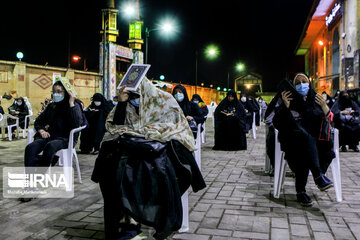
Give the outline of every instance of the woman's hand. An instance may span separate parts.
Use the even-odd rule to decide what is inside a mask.
[[[68,92],[70,96],[69,101],[70,107],[74,107],[76,105],[74,103],[76,98],[74,93],[70,90],[69,92]]]
[[[326,99],[321,95],[320,94],[316,94],[315,98],[315,102],[321,107],[325,115],[326,114],[330,111],[330,110],[326,103]]]
[[[190,121],[194,119],[192,116],[186,116],[187,121]]]
[[[45,139],[50,137],[50,134],[44,130],[42,129],[40,129],[39,132],[41,136],[41,137]]]
[[[125,90],[125,87],[127,86],[122,86],[119,90],[119,101],[122,102],[126,102],[128,100],[129,96],[129,92]]]
[[[294,98],[290,98],[291,94],[291,92],[289,91],[284,91],[281,93],[282,99],[287,109],[288,108],[290,107],[290,101]]]

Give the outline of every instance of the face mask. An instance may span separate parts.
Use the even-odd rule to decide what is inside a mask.
[[[101,101],[94,101],[95,106],[100,106],[101,105]]]
[[[306,96],[309,90],[309,83],[303,83],[296,85],[296,90],[300,95],[305,96]]]
[[[22,102],[16,102],[18,106],[21,106],[22,104]]]
[[[54,102],[62,102],[60,101],[64,100],[64,95],[59,93],[55,93],[54,92],[53,97]]]
[[[264,101],[260,100],[259,99],[259,103],[262,103]]]
[[[244,102],[246,102],[246,97],[241,97],[241,101]]]
[[[118,103],[119,102],[113,101],[113,104],[116,106]]]
[[[182,93],[177,93],[176,95],[175,93],[175,98],[178,102],[182,102],[184,99],[184,94]]]
[[[130,104],[134,106],[135,107],[139,107],[140,102],[140,98],[135,98],[137,99],[132,99],[130,100]]]
[[[197,104],[200,102],[195,100],[193,102]]]

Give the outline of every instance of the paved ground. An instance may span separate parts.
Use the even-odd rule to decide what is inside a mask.
[[[168,239],[214,240],[233,239],[347,239],[360,239],[360,154],[351,152],[341,154],[341,168],[343,188],[343,202],[337,203],[335,199],[335,193],[333,189],[326,192],[320,192],[315,186],[312,179],[309,179],[308,192],[315,202],[314,206],[310,208],[300,207],[295,200],[294,180],[290,177],[285,177],[285,184],[280,199],[273,199],[271,194],[273,178],[264,174],[264,127],[259,128],[257,139],[248,138],[248,151],[230,152],[212,151],[213,141],[213,130],[209,121],[207,125],[207,143],[202,146],[202,171],[208,187],[201,192],[195,193],[190,192],[189,198],[190,216],[190,229],[189,233],[175,234]],[[102,199],[98,185],[92,182],[90,178],[95,159],[93,155],[78,155],[84,184],[78,184],[75,177],[75,197],[71,199],[37,199],[27,203],[21,203],[15,199],[5,199],[0,195],[0,240],[12,239],[103,239],[103,226]],[[0,141],[0,167],[23,165],[24,140],[17,140],[13,142]],[[0,171],[1,178],[0,183],[2,187],[2,171]],[[149,233],[153,230],[144,229]]]

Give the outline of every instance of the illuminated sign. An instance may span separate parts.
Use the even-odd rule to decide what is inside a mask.
[[[341,15],[341,5],[340,3],[336,3],[330,14],[328,16],[327,15],[325,19],[326,23],[326,26],[328,26],[335,21],[338,17],[339,16]]]

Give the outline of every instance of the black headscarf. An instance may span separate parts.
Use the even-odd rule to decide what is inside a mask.
[[[111,103],[105,99],[105,98],[102,94],[98,93],[95,93],[92,98],[92,102],[89,107],[90,108],[100,110],[102,110],[106,112],[106,115],[111,111],[113,107]],[[96,101],[101,102],[101,104],[100,106],[96,106],[94,102]]]
[[[200,95],[196,94],[195,93],[192,97],[191,101],[193,101],[195,97],[196,98],[200,101],[198,102],[204,102],[201,97]]]
[[[346,97],[343,95],[347,92],[346,91],[342,91],[340,94],[338,99],[334,104],[331,110],[334,114],[338,114],[339,113],[347,108],[352,108],[354,111],[359,113],[360,111],[360,106],[358,106],[358,104],[350,99],[350,96]]]
[[[172,94],[173,96],[175,95],[175,91],[176,89],[180,89],[183,94],[184,94],[184,98],[182,102],[178,102],[178,103],[182,109],[185,115],[186,116],[190,115],[191,109],[191,107],[187,92],[185,87],[181,85],[178,85],[174,87]]]

